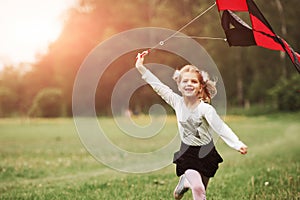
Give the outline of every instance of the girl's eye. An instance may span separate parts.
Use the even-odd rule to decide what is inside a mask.
[[[199,83],[199,81],[195,79],[194,81],[193,79],[191,80],[184,79],[183,81],[182,79],[182,83],[186,83],[191,82],[189,83],[195,84]]]

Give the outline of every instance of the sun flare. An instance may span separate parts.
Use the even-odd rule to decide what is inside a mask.
[[[63,26],[64,12],[75,3],[75,0],[69,0],[65,1],[57,0],[50,1],[44,0],[29,0],[25,1],[11,0],[12,1],[0,2],[0,23],[1,27],[0,40],[1,47],[0,48],[0,67],[6,65],[16,65],[23,62],[34,62],[37,55],[45,53],[49,44],[55,40],[59,35]]]

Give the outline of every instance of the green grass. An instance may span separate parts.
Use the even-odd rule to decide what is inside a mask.
[[[142,200],[172,199],[172,194],[178,179],[175,174],[173,164],[153,173],[137,174],[122,173],[111,169],[97,162],[84,148],[79,139],[72,119],[0,119],[0,199],[69,199]],[[215,177],[211,179],[207,191],[207,199],[222,200],[220,199],[237,200],[300,199],[299,179],[300,175],[300,147],[299,143],[300,135],[300,113],[271,114],[269,115],[252,117],[240,116],[227,116],[226,121],[230,126],[249,147],[249,153],[243,156],[226,146],[223,141],[218,140],[217,147],[224,160]],[[134,139],[119,134],[112,120],[108,118],[101,118],[101,125],[108,131],[112,132],[110,136],[112,141],[123,148],[135,151],[135,147],[149,149],[154,149],[173,137],[176,129],[176,122],[174,117],[169,117],[166,126],[159,135],[140,143]],[[145,117],[134,118],[138,123],[142,123]],[[190,190],[183,199],[192,199]]]

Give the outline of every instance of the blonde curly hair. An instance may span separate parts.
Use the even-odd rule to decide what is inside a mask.
[[[198,68],[193,65],[186,65],[179,70],[175,70],[173,77],[174,80],[176,81],[177,85],[179,84],[182,78],[182,74],[185,72],[189,72],[196,73],[202,88],[201,92],[199,92],[199,98],[205,102],[210,103],[211,103],[211,99],[217,94],[216,83],[218,81],[214,80],[211,80],[209,75],[207,72],[199,70]]]

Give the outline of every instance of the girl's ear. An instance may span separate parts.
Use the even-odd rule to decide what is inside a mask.
[[[172,77],[175,82],[179,82],[178,81],[180,75],[180,71],[179,70],[175,70],[175,73],[174,71],[173,77]]]

